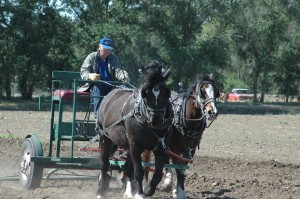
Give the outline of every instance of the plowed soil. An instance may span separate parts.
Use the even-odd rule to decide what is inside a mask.
[[[194,161],[186,172],[186,180],[185,185],[187,194],[189,199],[204,198],[209,199],[227,198],[245,198],[250,199],[257,198],[268,199],[272,198],[289,199],[300,198],[300,115],[220,115],[216,121],[205,132]],[[71,198],[75,199],[96,198],[96,190],[97,184],[96,180],[42,180],[41,187],[34,190],[23,190],[17,181],[12,181],[18,177],[20,147],[26,135],[37,132],[46,148],[49,129],[47,122],[50,118],[49,112],[19,111],[0,111],[0,118],[0,167],[0,199],[30,199],[34,198],[41,199],[58,199]],[[117,188],[113,183],[106,198],[122,198],[123,189]],[[172,193],[163,191],[159,185],[153,199],[172,198]],[[70,173],[97,175],[98,171],[68,170],[59,172],[63,174]],[[8,135],[13,138],[2,138]],[[4,181],[3,177],[10,177]],[[40,129],[45,124],[44,128]]]

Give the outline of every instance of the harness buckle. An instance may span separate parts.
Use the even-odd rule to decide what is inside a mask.
[[[165,140],[165,137],[161,138],[159,138],[159,140],[163,148],[164,149],[168,148],[167,147],[164,140]]]
[[[191,159],[193,159],[193,155],[192,154],[193,148],[189,148],[188,146],[188,153],[189,159],[193,160]]]

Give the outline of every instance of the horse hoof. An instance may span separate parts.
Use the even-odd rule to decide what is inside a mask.
[[[132,191],[131,189],[126,188],[125,192],[124,193],[123,198],[133,198]]]
[[[131,193],[129,194],[125,192],[123,196],[123,198],[132,198],[132,194]]]
[[[150,197],[154,195],[155,191],[154,189],[150,189],[152,188],[148,185],[146,185],[144,189],[144,193],[146,197]]]
[[[172,188],[172,184],[163,184],[162,186],[162,190],[164,190],[166,192],[170,192],[171,191],[173,187]]]
[[[96,195],[98,196],[95,198],[100,199],[102,198],[101,195]]]
[[[163,186],[162,184],[162,189],[167,192],[171,191],[173,187],[173,183],[171,178],[166,178],[164,181]]]
[[[145,199],[145,196],[142,194],[143,195],[137,194],[134,196],[134,199]]]
[[[174,199],[187,199],[187,197],[185,191],[180,188],[176,188],[178,189],[173,189],[173,190],[172,194]]]

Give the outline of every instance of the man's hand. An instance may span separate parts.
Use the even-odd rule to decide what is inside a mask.
[[[88,77],[90,80],[99,80],[100,78],[100,74],[92,73],[90,73]]]

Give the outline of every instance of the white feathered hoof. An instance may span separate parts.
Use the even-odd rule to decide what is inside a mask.
[[[128,177],[126,177],[125,180],[125,191],[123,197],[124,198],[132,198],[133,197],[132,192],[132,186],[130,181]]]
[[[145,196],[142,194],[143,195],[137,194],[134,196],[134,199],[145,199]]]
[[[162,188],[163,190],[168,192],[172,190],[173,186],[173,181],[171,177],[166,176],[166,177],[162,185]]]
[[[172,190],[173,186],[173,173],[172,169],[168,169],[163,182],[162,187],[163,190],[168,192]]]

